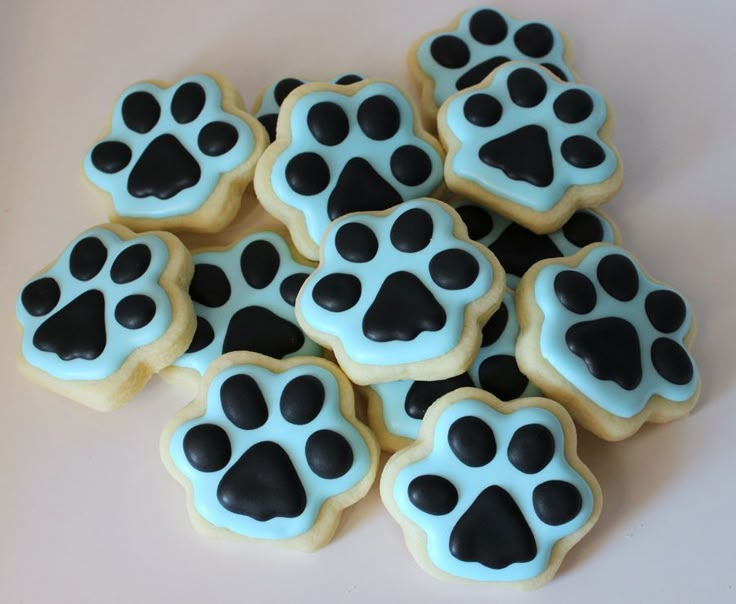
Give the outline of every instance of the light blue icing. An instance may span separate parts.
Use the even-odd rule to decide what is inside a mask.
[[[172,309],[168,297],[158,281],[168,262],[169,256],[167,246],[160,238],[153,235],[143,235],[124,241],[106,228],[96,227],[84,232],[71,242],[51,268],[34,277],[33,281],[46,277],[54,278],[59,287],[61,294],[58,302],[52,311],[43,316],[32,316],[24,309],[19,295],[16,305],[17,317],[23,328],[22,355],[28,363],[59,379],[68,380],[100,380],[111,376],[135,350],[160,338],[167,331],[172,319]],[[33,344],[33,338],[38,328],[51,316],[84,293],[94,289],[103,293],[105,301],[104,315],[106,336],[106,345],[100,356],[92,360],[79,358],[64,361],[56,353],[39,350]],[[70,255],[76,243],[88,237],[95,237],[103,243],[107,250],[107,259],[98,274],[88,281],[80,281],[72,276],[69,269]],[[133,282],[117,285],[110,277],[110,270],[114,261],[123,250],[136,244],[146,244],[151,252],[151,262],[145,273]],[[155,302],[156,312],[152,320],[146,325],[138,329],[126,329],[115,320],[115,306],[128,295],[144,294]]]
[[[275,98],[275,88],[281,80],[277,80],[267,87],[263,92],[260,104],[254,110],[255,117],[260,118],[265,115],[278,114],[280,109],[280,105]],[[362,79],[365,79],[359,74],[351,72],[340,74],[329,80],[329,83],[337,84],[340,79],[347,75],[356,75]],[[315,80],[298,77],[294,77],[294,79],[300,80],[305,84]]]
[[[477,241],[489,248],[497,241],[507,228],[514,222],[483,207],[464,200],[449,203],[456,209],[467,206],[471,206],[479,208],[491,217],[493,222],[493,229]],[[563,257],[569,256],[578,252],[581,248],[570,241],[566,238],[562,228],[546,235],[561,253]],[[592,210],[582,209],[576,212],[590,215],[596,218],[603,230],[602,242],[615,243],[616,238],[613,226],[609,219],[602,214]],[[507,286],[513,289],[517,288],[520,277],[509,272],[507,267],[506,267]]]
[[[84,161],[84,170],[91,182],[111,194],[116,213],[121,216],[156,219],[185,215],[194,212],[204,204],[213,192],[222,174],[232,170],[247,160],[254,148],[254,135],[249,125],[243,120],[223,110],[221,104],[222,93],[215,80],[205,75],[196,75],[182,79],[166,89],[147,83],[137,83],[125,90],[115,105],[109,134],[94,145],[109,141],[124,142],[131,149],[132,157],[126,167],[112,175],[96,170],[91,160],[92,148],[87,154]],[[149,144],[162,134],[173,134],[201,167],[200,180],[194,185],[181,191],[170,199],[163,200],[151,195],[139,199],[128,192],[127,184],[130,173]],[[127,128],[122,117],[122,105],[128,94],[140,91],[148,92],[156,98],[161,109],[161,115],[155,126],[148,133],[140,134]],[[205,105],[196,119],[189,123],[180,124],[171,116],[170,108],[172,99],[179,86],[190,82],[196,82],[204,88],[206,95]],[[229,151],[219,156],[209,156],[199,151],[198,136],[203,127],[214,121],[226,122],[237,130],[238,140]]]
[[[443,159],[433,146],[414,134],[414,113],[411,105],[399,88],[384,82],[373,82],[367,84],[352,96],[331,92],[314,92],[301,97],[293,107],[290,118],[291,143],[275,160],[271,174],[271,183],[275,194],[279,200],[303,213],[309,237],[318,246],[331,221],[327,213],[328,200],[344,167],[351,158],[360,157],[367,161],[379,175],[397,191],[403,200],[407,200],[431,194],[443,181]],[[398,132],[387,140],[379,141],[368,138],[361,130],[357,120],[357,111],[363,100],[376,95],[383,95],[391,99],[399,109],[401,124]],[[291,189],[285,179],[285,169],[291,159],[299,153],[315,152],[325,160],[330,172],[330,181],[325,190],[316,195],[301,195]],[[342,143],[332,146],[323,145],[314,139],[307,125],[307,117],[310,107],[321,102],[334,102],[344,110],[348,118],[349,134]],[[390,164],[392,153],[398,148],[409,143],[425,151],[430,158],[432,167],[430,177],[420,185],[408,186],[401,183],[392,174]]]
[[[521,409],[509,414],[503,414],[476,400],[466,399],[454,403],[443,412],[437,422],[434,434],[433,448],[429,455],[400,469],[394,485],[393,495],[399,510],[427,534],[427,552],[432,563],[445,572],[458,577],[480,581],[521,581],[533,578],[543,572],[548,566],[552,549],[556,542],[580,529],[589,519],[594,507],[594,499],[590,486],[568,463],[564,454],[564,432],[556,416],[547,410],[534,407]],[[498,485],[507,491],[522,512],[531,530],[537,545],[537,556],[529,562],[514,563],[502,569],[491,569],[477,562],[465,562],[453,557],[449,550],[450,535],[454,526],[483,490],[492,485]],[[469,467],[457,459],[449,447],[447,433],[454,421],[467,415],[482,418],[492,429],[496,440],[497,452],[493,460],[483,467]],[[541,424],[550,430],[555,440],[555,454],[549,464],[536,474],[523,474],[509,462],[506,451],[516,429],[528,424]],[[551,480],[562,480],[575,486],[581,494],[582,504],[580,512],[570,522],[557,526],[547,525],[538,518],[534,510],[532,497],[535,486]],[[453,483],[458,493],[458,503],[449,514],[439,516],[426,513],[415,507],[408,498],[408,486],[414,478],[425,474],[442,476]]]
[[[339,400],[339,388],[336,380],[330,372],[318,366],[302,365],[281,373],[272,373],[266,369],[255,365],[238,365],[226,369],[216,376],[208,389],[206,410],[204,415],[184,423],[172,434],[169,451],[174,464],[192,484],[195,508],[200,515],[215,526],[228,529],[243,536],[264,539],[284,539],[301,535],[312,528],[322,506],[327,499],[350,489],[366,476],[370,469],[371,462],[369,450],[357,429],[341,415]],[[248,516],[236,514],[222,507],[217,497],[217,488],[226,471],[252,446],[262,441],[272,441],[280,445],[288,455],[301,481],[307,496],[306,508],[301,514],[295,518],[275,517],[267,521],[258,521]],[[257,383],[268,406],[268,419],[264,425],[254,430],[243,430],[233,425],[224,414],[219,394],[223,382],[229,377],[241,373],[251,376]],[[202,424],[215,424],[224,429],[230,441],[232,452],[230,461],[224,469],[214,472],[199,472],[190,465],[184,453],[183,440],[189,429]],[[321,429],[328,429],[339,433],[348,441],[353,451],[354,461],[349,471],[337,479],[324,479],[314,474],[307,463],[305,445],[309,436]],[[320,380],[325,390],[325,402],[317,417],[306,425],[289,424],[280,414],[279,404],[282,391],[288,382],[300,375],[312,375]]]
[[[474,39],[470,32],[469,23],[474,14],[487,8],[480,7],[468,11],[462,16],[455,30],[440,32],[425,39],[417,50],[417,58],[422,71],[434,81],[434,100],[437,107],[458,90],[456,83],[459,78],[472,68],[487,60],[497,57],[505,57],[511,61],[524,60],[541,64],[546,63],[552,64],[565,74],[568,81],[575,81],[574,75],[564,61],[564,44],[560,33],[547,23],[540,21],[516,20],[495,9],[494,10],[504,17],[508,26],[508,35],[498,44],[483,44]],[[549,28],[554,40],[552,48],[547,54],[539,58],[533,58],[521,52],[514,43],[514,35],[522,27],[531,23],[542,24]],[[458,68],[447,68],[437,63],[432,56],[430,50],[432,42],[437,38],[448,34],[456,36],[464,41],[470,53],[470,59],[465,66]]]
[[[597,303],[593,311],[584,315],[573,313],[562,306],[554,292],[554,280],[557,274],[571,268],[557,264],[551,264],[540,271],[534,285],[535,299],[544,316],[541,329],[540,346],[542,356],[566,379],[595,404],[616,416],[630,418],[642,410],[651,396],[659,395],[673,402],[685,401],[694,395],[697,385],[697,369],[693,373],[693,378],[688,384],[676,385],[662,378],[653,366],[651,358],[651,346],[656,339],[665,336],[684,346],[684,338],[691,326],[692,318],[690,308],[686,304],[686,318],[679,329],[669,335],[659,331],[648,320],[644,305],[649,292],[672,289],[649,281],[639,268],[637,260],[623,249],[615,246],[601,246],[591,250],[575,270],[589,277],[596,290]],[[634,390],[625,390],[612,381],[599,380],[591,374],[582,358],[574,354],[565,343],[565,334],[574,324],[599,319],[606,317],[616,317],[624,319],[631,323],[637,331],[641,352],[642,380]],[[639,289],[637,295],[629,302],[622,302],[610,296],[600,285],[596,277],[596,269],[601,258],[612,253],[624,255],[630,259],[639,273]]]
[[[438,203],[420,199],[404,202],[388,215],[383,217],[364,214],[356,214],[337,220],[326,236],[322,248],[322,263],[304,285],[298,304],[304,320],[314,329],[339,339],[347,354],[354,362],[384,366],[422,361],[443,355],[457,346],[463,332],[466,306],[486,293],[491,288],[494,277],[493,268],[484,255],[474,245],[453,236],[454,223],[451,216]],[[396,341],[378,342],[365,337],[362,327],[363,319],[385,279],[391,274],[400,271],[407,271],[414,274],[426,286],[446,312],[447,319],[444,328],[435,332],[424,331],[411,341]],[[453,248],[464,250],[478,260],[479,274],[471,287],[458,290],[445,290],[434,284],[429,271],[430,260],[436,253]],[[362,295],[356,306],[341,312],[330,312],[316,304],[313,298],[314,285],[321,279],[331,273],[346,273],[358,277],[361,283]],[[394,248],[390,240],[391,227],[399,216],[414,208],[421,208],[431,215],[434,225],[433,236],[427,247],[417,253],[405,253]],[[340,226],[348,223],[358,223],[369,227],[376,236],[380,247],[374,258],[369,262],[353,263],[342,258],[335,248],[335,236]]]
[[[422,420],[411,417],[406,411],[405,400],[410,388],[414,384],[414,380],[402,380],[370,386],[380,398],[383,420],[387,431],[394,435],[416,440]],[[474,386],[482,388],[479,375],[480,366],[486,359],[499,355],[515,356],[516,341],[519,333],[519,326],[512,293],[507,292],[504,296],[503,303],[508,313],[508,318],[505,326],[498,339],[486,346],[480,348],[479,352],[468,371]],[[535,386],[530,381],[520,397],[541,396],[541,391]]]
[[[602,96],[591,87],[559,82],[546,69],[531,63],[509,63],[499,68],[491,82],[479,90],[468,91],[460,94],[449,103],[447,113],[447,125],[461,143],[452,161],[452,169],[456,176],[467,180],[493,194],[539,212],[549,211],[559,202],[570,186],[601,183],[611,176],[617,168],[617,157],[597,134],[607,119],[606,103]],[[554,174],[553,182],[544,188],[521,180],[515,180],[506,176],[504,172],[481,161],[478,150],[485,144],[527,125],[538,125],[545,128],[548,136]],[[547,94],[539,104],[530,108],[520,107],[511,101],[506,81],[512,72],[522,68],[534,70],[544,78],[547,86]],[[576,135],[583,135],[598,143],[604,151],[605,158],[601,164],[590,168],[577,168],[566,162],[560,153],[563,140]],[[584,90],[593,99],[593,110],[587,118],[580,123],[570,124],[558,120],[553,109],[554,102],[561,93],[573,89]],[[464,117],[463,108],[466,99],[480,92],[489,94],[498,100],[502,107],[502,117],[496,124],[486,127],[475,126]]]
[[[281,295],[279,288],[284,279],[295,274],[311,273],[313,269],[294,260],[288,246],[280,236],[271,232],[262,232],[248,236],[227,250],[207,252],[196,254],[193,258],[195,264],[210,264],[220,267],[227,277],[231,288],[231,294],[227,302],[222,306],[213,309],[194,301],[195,313],[209,322],[214,332],[214,339],[208,346],[196,352],[185,353],[174,362],[175,366],[194,369],[203,375],[211,362],[222,353],[222,347],[230,320],[240,309],[251,306],[259,306],[267,309],[298,327],[294,308],[285,301]],[[278,270],[272,282],[266,287],[261,289],[253,288],[245,281],[240,265],[240,260],[243,250],[253,241],[266,241],[272,244],[278,252],[280,261]],[[304,343],[298,350],[288,356],[318,355],[322,349],[305,335]]]

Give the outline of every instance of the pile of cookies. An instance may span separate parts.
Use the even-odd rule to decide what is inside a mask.
[[[330,541],[343,509],[364,497],[376,479],[380,449],[393,453],[380,476],[380,492],[386,507],[400,525],[411,553],[427,571],[440,577],[538,587],[553,576],[567,551],[593,527],[602,508],[601,488],[576,453],[576,423],[607,441],[628,438],[646,422],[667,422],[686,415],[698,401],[699,376],[689,352],[695,320],[682,295],[651,278],[620,242],[617,227],[597,207],[615,195],[622,183],[622,162],[611,140],[612,114],[602,95],[582,83],[570,67],[570,43],[549,24],[514,19],[490,8],[477,8],[418,40],[409,53],[410,70],[421,91],[421,110],[396,85],[347,73],[325,83],[285,77],[262,92],[250,115],[235,88],[219,75],[200,74],[171,83],[147,81],[130,86],[117,99],[108,129],[84,157],[84,175],[110,205],[110,223],[87,230],[23,287],[16,306],[23,337],[19,367],[32,380],[99,411],[113,410],[132,398],[156,372],[186,384],[199,393],[163,430],[161,458],[185,488],[192,522],[205,533],[271,541],[310,551]],[[249,233],[230,246],[190,250],[171,232],[219,233],[235,219],[250,183],[262,207],[287,227],[289,238],[273,232]],[[364,405],[368,427],[356,415],[355,395]]]

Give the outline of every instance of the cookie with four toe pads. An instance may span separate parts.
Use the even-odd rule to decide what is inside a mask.
[[[404,202],[397,207],[381,212],[354,213],[334,222],[327,231],[321,249],[319,266],[304,283],[297,300],[297,319],[304,330],[312,339],[333,351],[341,367],[353,382],[364,385],[403,379],[434,380],[456,376],[469,368],[481,345],[481,327],[501,304],[505,280],[503,269],[487,248],[468,239],[467,230],[455,211],[446,204],[426,198]]]
[[[319,255],[319,245],[329,224],[345,214],[362,211],[379,211],[393,207],[406,200],[434,194],[442,190],[442,148],[438,141],[423,130],[410,100],[393,84],[375,80],[366,80],[347,86],[316,82],[298,87],[284,101],[280,113],[276,140],[267,149],[258,164],[254,183],[257,196],[264,208],[287,226],[296,248],[306,257],[315,261]]]
[[[188,346],[195,328],[195,315],[187,291],[193,272],[191,256],[181,242],[170,233],[154,232],[138,235],[120,225],[101,225],[86,231],[73,240],[57,259],[25,285],[17,301],[16,314],[22,329],[22,344],[18,367],[27,377],[54,391],[100,411],[108,411],[120,406],[138,392],[153,374],[172,363]]]
[[[668,422],[687,415],[697,402],[700,386],[698,371],[689,351],[695,334],[695,321],[690,307],[681,295],[670,287],[651,278],[632,255],[621,248],[605,244],[594,244],[567,258],[551,259],[538,263],[523,277],[517,290],[517,307],[521,329],[516,351],[519,365],[547,395],[562,403],[578,423],[605,440],[619,440],[632,435],[646,422]]]
[[[243,192],[252,179],[256,163],[268,143],[268,135],[259,122],[245,111],[239,93],[220,75],[200,74],[187,77],[173,84],[159,81],[139,82],[126,89],[117,100],[107,131],[89,151],[84,160],[84,174],[97,190],[104,191],[111,202],[110,219],[136,230],[163,229],[215,233],[226,227],[234,218],[240,208]]]
[[[207,535],[271,542],[306,551],[317,549],[330,541],[338,525],[342,511],[366,495],[376,476],[379,449],[373,435],[355,416],[352,386],[336,365],[319,358],[301,357],[280,361],[254,353],[234,352],[218,358],[209,368],[201,385],[198,398],[169,422],[161,437],[161,456],[168,470],[186,489],[190,516],[196,528]]]
[[[527,398],[504,403],[484,391],[464,387],[444,396],[429,409],[422,424],[418,440],[389,459],[381,476],[380,493],[385,506],[401,527],[410,552],[425,571],[439,578],[505,584],[524,589],[538,588],[554,576],[567,552],[591,529],[600,515],[602,496],[597,480],[579,458],[576,451],[576,430],[571,418],[559,404],[545,398]]]
[[[548,233],[561,228],[577,209],[599,205],[611,198],[622,185],[623,172],[619,154],[611,142],[612,114],[604,98],[589,86],[564,82],[539,65],[523,62],[509,62],[497,68],[479,84],[453,95],[442,105],[438,117],[438,133],[448,153],[445,163],[445,179],[450,190],[490,209],[537,233]]]

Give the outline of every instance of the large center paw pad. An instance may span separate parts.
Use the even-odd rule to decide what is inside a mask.
[[[530,292],[543,314],[539,347],[541,354],[562,376],[594,405],[620,418],[631,418],[643,410],[652,396],[662,397],[673,404],[690,403],[697,392],[698,373],[685,344],[692,325],[692,317],[689,307],[678,293],[648,278],[631,255],[616,246],[599,245],[570,259],[570,264],[550,263],[539,270]]]
[[[114,109],[109,133],[93,147],[86,157],[84,166],[87,177],[97,186],[110,193],[116,213],[123,217],[158,219],[186,215],[198,210],[210,197],[222,175],[242,165],[256,152],[256,141],[250,122],[222,109],[222,89],[212,77],[197,75],[182,80],[165,89],[152,83],[137,83],[123,92]]]
[[[303,328],[316,340],[333,348],[342,366],[354,381],[369,383],[387,380],[367,378],[360,369],[370,365],[370,371],[395,375],[402,365],[433,360],[452,351],[471,330],[475,333],[478,317],[485,311],[497,304],[502,294],[503,273],[495,259],[481,247],[457,235],[458,218],[443,204],[427,200],[414,200],[391,211],[373,214],[359,214],[337,221],[329,231],[323,244],[321,264],[305,283],[297,303],[297,316]],[[477,314],[475,318],[465,311],[474,303]]]
[[[561,34],[551,26],[542,22],[517,20],[490,8],[479,8],[464,12],[448,29],[425,36],[410,55],[410,60],[415,67],[414,72],[420,79],[424,97],[438,107],[454,93],[479,83],[497,67],[509,61],[531,61],[540,64],[564,81],[571,81],[575,79],[565,60],[565,46]]]
[[[598,518],[600,490],[595,480],[576,455],[574,425],[559,406],[545,399],[528,399],[513,404],[506,413],[498,400],[486,395],[469,396],[473,391],[466,389],[444,399],[429,411],[417,444],[392,457],[383,473],[381,494],[389,509],[407,531],[422,530],[427,539],[407,539],[414,555],[430,572],[479,581],[541,583],[551,578],[566,551],[590,529]],[[551,559],[554,547],[563,548],[562,555]]]
[[[194,369],[202,375],[213,360],[221,354],[241,350],[255,352],[279,359],[295,355],[317,355],[321,348],[305,336],[296,323],[294,306],[299,289],[313,268],[297,262],[293,257],[286,242],[274,233],[264,232],[248,236],[229,249],[199,253],[194,256],[195,272],[189,291],[197,314],[197,329],[188,350],[175,362],[175,366]]]
[[[271,540],[289,540],[303,536],[302,549],[313,549],[329,539],[341,510],[365,495],[376,473],[377,448],[369,432],[355,420],[351,390],[348,383],[333,365],[311,358],[285,364],[257,355],[236,353],[222,358],[207,375],[206,400],[194,403],[182,412],[185,422],[176,417],[164,435],[163,444],[184,483],[191,486],[194,511],[208,523],[246,537]],[[320,513],[329,501],[329,513]]]
[[[272,143],[275,139],[277,120],[281,106],[286,97],[295,89],[310,82],[303,78],[287,77],[281,79],[267,87],[262,91],[253,108],[253,114],[266,129]],[[332,78],[329,82],[336,85],[349,85],[362,81],[364,77],[351,73],[345,73]]]
[[[387,450],[396,450],[417,438],[422,420],[431,404],[444,395],[462,387],[474,386],[487,391],[502,401],[540,395],[541,391],[520,371],[515,358],[515,347],[519,329],[513,296],[507,292],[500,307],[482,328],[482,340],[480,350],[468,371],[456,376],[442,380],[430,381],[403,380],[372,385],[368,390],[368,414],[371,427],[376,434],[382,447]]]
[[[256,179],[256,188],[259,198],[267,209],[286,222],[300,251],[309,258],[316,258],[321,239],[330,222],[350,212],[385,210],[405,200],[432,194],[442,183],[442,152],[438,142],[421,130],[410,103],[400,90],[391,84],[369,80],[349,87],[315,83],[305,86],[289,97],[284,118],[288,126],[259,163]]]
[[[86,231],[70,244],[55,263],[23,288],[17,304],[17,316],[23,328],[22,355],[28,363],[59,379],[70,380],[100,380],[111,376],[135,350],[160,338],[171,324],[172,310],[168,296],[158,282],[168,262],[169,255],[166,243],[153,234],[123,240],[109,229],[98,227]]]
[[[470,238],[488,247],[492,251],[506,271],[508,287],[515,288],[518,284],[519,280],[536,262],[550,258],[573,255],[587,245],[600,242],[618,243],[618,231],[609,217],[596,210],[578,210],[559,230],[546,234],[537,234],[483,207],[464,200],[458,200],[452,204],[467,226]]]
[[[458,182],[447,182],[452,189],[467,183],[488,195],[501,199],[510,207],[518,206],[540,213],[549,211],[560,203],[571,186],[598,185],[612,179],[618,168],[618,156],[602,132],[609,118],[605,100],[591,87],[561,82],[544,68],[531,64],[512,63],[502,67],[480,85],[455,96],[444,105],[440,119],[440,132],[445,124],[450,151],[447,160],[447,167]]]

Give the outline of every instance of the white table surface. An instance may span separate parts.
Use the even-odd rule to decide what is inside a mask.
[[[106,219],[102,204],[79,180],[81,157],[103,127],[119,90],[144,77],[174,80],[198,70],[216,70],[230,77],[250,102],[269,81],[291,74],[325,78],[347,70],[409,84],[404,54],[416,37],[447,22],[467,4],[449,1],[242,0],[229,2],[130,0],[123,2],[5,0],[0,7],[0,181],[4,190],[0,200],[0,353],[0,602],[421,602],[460,601],[497,602],[736,602],[735,506],[736,352],[736,239],[730,235],[736,215],[736,156],[735,3],[646,1],[597,2],[505,0],[498,6],[519,16],[549,20],[573,39],[577,73],[607,96],[617,115],[615,139],[625,161],[625,187],[606,209],[620,225],[624,241],[655,277],[672,283],[690,298],[700,325],[694,352],[702,373],[702,401],[689,419],[664,426],[649,426],[627,441],[610,445],[582,433],[580,455],[600,480],[604,493],[603,514],[591,533],[569,554],[555,580],[539,592],[523,593],[492,586],[469,586],[440,582],[423,573],[409,556],[397,526],[382,508],[376,489],[345,514],[334,542],[319,552],[304,555],[267,546],[208,540],[194,531],[187,518],[183,488],[166,473],[158,454],[159,432],[169,417],[189,400],[187,393],[155,378],[134,401],[111,415],[92,412],[22,380],[14,366],[19,339],[14,317],[15,298],[24,281],[54,257],[79,232]]]

